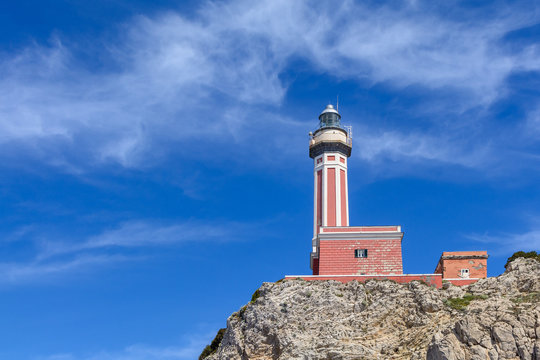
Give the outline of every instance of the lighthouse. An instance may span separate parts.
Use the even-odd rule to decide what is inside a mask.
[[[314,275],[333,275],[402,274],[401,243],[403,235],[400,226],[371,226],[349,227],[348,172],[347,165],[352,149],[352,141],[350,133],[341,124],[341,114],[331,105],[327,105],[319,116],[319,128],[310,134],[309,155],[314,161],[314,198],[312,250],[310,256],[310,265]]]
[[[371,279],[383,280],[388,279],[401,283],[419,280],[441,289],[443,279],[457,285],[466,285],[486,277],[487,255],[486,251],[443,252],[434,274],[403,274],[402,249],[403,232],[400,225],[349,226],[348,162],[352,148],[351,131],[341,125],[341,114],[331,105],[327,105],[319,116],[319,126],[314,132],[310,132],[309,155],[314,164],[314,193],[312,249],[310,253],[310,265],[313,275],[286,275],[285,279],[301,279],[309,281],[320,280],[336,280],[344,283],[354,280],[362,282]]]
[[[319,127],[310,137],[309,155],[314,160],[314,221],[313,236],[316,237],[319,232],[321,226],[349,226],[347,183],[347,159],[351,154],[351,138],[346,130],[340,125],[341,117],[338,111],[331,105],[327,105],[319,116]]]

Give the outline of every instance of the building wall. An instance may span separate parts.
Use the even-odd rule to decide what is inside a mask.
[[[361,240],[320,240],[318,271],[319,269],[319,275],[370,275],[403,274],[402,264],[401,239],[388,240],[382,239],[363,239]],[[368,249],[368,258],[355,258],[355,249]]]
[[[319,260],[320,259],[317,258],[313,259],[313,266],[312,264],[313,275],[319,275]]]
[[[320,227],[322,224],[322,197],[323,193],[322,188],[322,170],[318,170],[316,174],[316,211],[315,230],[314,234],[315,236],[319,233]]]
[[[487,258],[488,256],[486,251],[458,251],[456,252],[443,252],[435,270],[435,273],[439,273],[443,275],[443,279],[447,279],[450,280],[457,285],[461,285],[466,283],[469,281],[461,281],[461,279],[467,279],[461,276],[461,269],[469,269],[469,274],[468,278],[472,279],[487,278]]]
[[[314,203],[314,238],[319,232],[319,228],[327,226],[335,227],[340,226],[348,226],[348,221],[347,172],[347,158],[339,152],[326,152],[314,158],[314,176],[315,180]]]
[[[469,269],[469,278],[486,278],[487,274],[487,259],[479,259],[472,258],[468,259],[442,259],[442,270],[443,278],[451,278],[453,279],[461,277],[461,269]]]
[[[337,216],[336,211],[336,168],[328,168],[327,171],[327,223],[326,221],[327,226],[337,226],[336,219]],[[333,156],[331,161],[335,160],[335,156]]]
[[[334,128],[329,128],[327,129],[320,129],[310,141],[310,147],[311,147],[321,142],[341,142],[347,144],[349,139],[346,130],[337,130]]]
[[[340,179],[339,177],[340,185],[340,191],[341,201],[340,199],[341,207],[341,222],[340,226],[348,226],[348,213],[347,190],[347,175],[344,169],[340,169]],[[342,162],[345,163],[345,158],[340,156],[340,161],[343,160]]]

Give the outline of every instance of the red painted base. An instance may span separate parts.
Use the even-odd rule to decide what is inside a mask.
[[[449,282],[457,286],[462,286],[471,284],[476,282],[480,279],[442,279],[446,282]]]
[[[442,274],[404,274],[402,275],[322,275],[314,276],[316,275],[294,276],[285,276],[285,280],[290,280],[300,278],[306,281],[329,280],[334,280],[346,283],[355,280],[360,282],[364,282],[371,279],[382,280],[391,280],[400,283],[407,283],[415,280],[424,282],[437,288],[442,288]]]

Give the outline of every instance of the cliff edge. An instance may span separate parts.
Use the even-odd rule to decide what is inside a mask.
[[[354,281],[344,284],[334,281],[316,281],[290,280],[263,284],[249,304],[230,316],[220,344],[212,354],[204,358],[208,360],[246,359],[308,359],[335,360],[356,359],[456,359],[517,359],[540,360],[540,262],[533,259],[519,258],[508,264],[506,272],[498,277],[483,279],[474,284],[462,287],[445,284],[441,291],[420,282],[400,284],[387,280],[362,283]]]

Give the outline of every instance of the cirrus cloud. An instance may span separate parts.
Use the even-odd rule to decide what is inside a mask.
[[[17,159],[25,154],[72,172],[83,172],[95,166],[112,163],[127,167],[148,167],[171,155],[186,156],[216,148],[211,154],[227,156],[234,148],[255,150],[262,158],[268,149],[252,142],[261,132],[276,138],[291,130],[301,130],[290,123],[274,126],[279,118],[287,115],[281,107],[289,85],[280,75],[290,72],[307,71],[332,74],[336,79],[357,81],[368,86],[381,82],[397,90],[415,86],[437,94],[443,110],[457,113],[456,122],[465,128],[479,126],[458,115],[472,107],[487,107],[506,93],[506,79],[515,72],[540,71],[539,45],[531,42],[511,51],[503,44],[506,35],[539,21],[537,13],[522,6],[499,5],[489,16],[475,17],[475,11],[462,10],[458,2],[451,3],[452,11],[445,12],[420,1],[394,7],[369,3],[344,2],[338,5],[328,2],[263,1],[254,3],[239,0],[226,3],[205,2],[193,18],[172,11],[150,16],[139,16],[116,28],[117,32],[111,39],[98,39],[92,44],[77,44],[75,40],[57,37],[48,45],[34,44],[16,54],[4,54],[0,60],[0,146],[4,155]],[[399,133],[387,128],[372,127],[371,132],[385,134],[379,142],[388,146],[370,149],[362,156],[376,163],[385,148],[405,161],[416,158],[437,162],[449,159],[442,149],[434,153],[428,143],[447,142],[463,154],[476,145],[472,136],[456,142],[443,126],[436,124],[430,133],[418,132],[402,139],[396,151],[391,150]],[[478,154],[495,157],[482,147],[472,149],[473,156],[459,162],[466,165],[486,161],[476,161]],[[85,60],[87,55],[101,60],[100,67]],[[301,58],[304,69],[294,63]],[[442,109],[433,109],[429,117]]]

